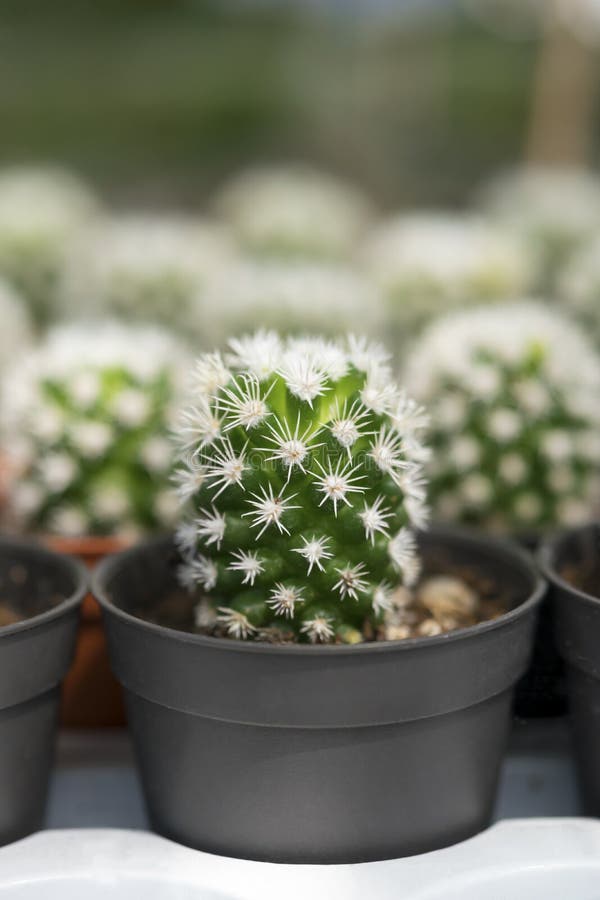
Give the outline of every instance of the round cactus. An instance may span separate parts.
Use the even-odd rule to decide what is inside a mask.
[[[398,215],[383,222],[374,230],[366,244],[365,261],[387,302],[391,321],[397,329],[396,339],[405,342],[435,316],[452,309],[518,295],[527,289],[532,275],[530,260],[521,243],[510,234],[473,215],[444,212],[430,212]]]
[[[251,253],[288,257],[292,256],[326,258],[336,258],[352,252],[368,220],[370,212],[368,201],[358,189],[333,176],[304,165],[281,165],[244,171],[225,185],[217,199],[217,207],[226,222],[230,224],[242,246]]]
[[[7,372],[2,395],[2,440],[14,474],[8,496],[10,514],[22,530],[72,536],[136,533],[170,525],[177,511],[177,498],[171,488],[172,460],[170,433],[172,405],[180,385],[174,361],[181,361],[181,350],[177,342],[154,330],[106,324],[60,326],[49,333],[44,343]]]
[[[87,224],[96,212],[97,206],[95,198],[85,185],[70,173],[59,169],[17,168],[0,171],[0,273],[18,289],[29,303],[33,318],[41,325],[47,325],[57,314],[60,296],[59,290],[69,246],[83,225]]]
[[[531,256],[539,286],[543,288],[552,288],[563,263],[576,248],[600,227],[600,179],[591,171],[570,167],[530,166],[500,174],[484,187],[480,194],[481,206],[492,218],[511,230],[522,239]]]
[[[527,530],[577,522],[590,518],[599,499],[598,464],[600,457],[600,359],[579,329],[567,319],[532,301],[461,312],[446,316],[431,324],[407,361],[406,383],[421,401],[429,404],[432,420],[431,502],[438,517],[484,525],[501,530]]]
[[[427,421],[423,411],[394,384],[383,351],[361,339],[349,338],[346,344],[310,338],[281,340],[274,332],[260,332],[253,336],[230,340],[231,353],[224,358],[217,354],[203,356],[196,365],[193,395],[179,425],[180,464],[176,476],[187,514],[176,535],[182,555],[181,582],[204,593],[196,611],[199,626],[237,639],[282,639],[317,642],[350,642],[376,636],[398,583],[410,584],[418,575],[419,563],[412,529],[425,526],[427,515],[422,464],[425,453],[418,436]]]
[[[72,246],[63,286],[63,302],[66,311],[83,307],[93,315],[115,315],[120,319],[161,324],[185,334],[201,334],[203,330],[203,312],[201,300],[209,279],[222,268],[232,252],[225,229],[208,221],[193,217],[173,214],[159,216],[131,214],[105,218],[94,227],[86,230],[79,241]]]
[[[212,282],[203,297],[203,303],[206,313],[203,317],[203,328],[213,339],[213,345],[220,345],[227,336],[244,333],[258,324],[286,334],[329,334],[356,328],[362,333],[374,335],[382,332],[384,311],[380,295],[369,280],[348,265],[310,261],[242,259],[222,270]]]

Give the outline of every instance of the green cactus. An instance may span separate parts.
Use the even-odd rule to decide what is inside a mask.
[[[172,408],[178,388],[177,361],[182,358],[179,342],[153,329],[121,326],[112,322],[89,325],[64,325],[51,330],[43,343],[13,367],[5,379],[1,408],[3,448],[16,477],[11,480],[8,499],[9,514],[21,530],[79,537],[91,535],[132,534],[173,526],[178,504],[171,482],[172,456],[169,436]]]
[[[426,423],[424,413],[393,383],[384,353],[378,348],[351,337],[345,345],[317,339],[289,339],[283,343],[273,332],[262,332],[230,342],[232,353],[224,359],[218,354],[206,355],[197,362],[192,401],[182,414],[179,430],[180,464],[176,479],[187,514],[176,535],[183,558],[180,573],[183,584],[204,591],[196,612],[199,627],[238,639],[282,639],[317,642],[354,642],[376,634],[398,583],[411,583],[420,571],[412,527],[423,527],[427,518],[421,462],[425,454],[417,436]]]

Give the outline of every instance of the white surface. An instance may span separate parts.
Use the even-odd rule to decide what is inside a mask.
[[[600,900],[600,823],[582,819],[533,819],[500,823],[478,837],[448,849],[409,859],[350,866],[283,866],[227,859],[190,850],[145,832],[109,830],[47,831],[0,850],[0,900],[136,900],[282,900],[361,900],[372,897],[381,900],[491,900]]]

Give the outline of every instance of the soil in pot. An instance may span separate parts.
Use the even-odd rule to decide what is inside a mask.
[[[39,828],[42,820],[53,753],[53,743],[57,722],[61,683],[72,659],[81,601],[86,588],[87,579],[81,567],[72,561],[61,558],[33,544],[0,538],[0,711],[0,844],[15,840]]]
[[[93,596],[89,594],[84,598],[75,655],[72,666],[64,681],[61,706],[61,724],[66,727],[91,729],[113,727],[123,727],[126,723],[125,709],[121,687],[110,669],[106,640],[100,608]],[[53,550],[79,559],[91,570],[104,558],[124,548],[128,543],[120,538],[94,536],[78,538],[46,536],[44,542]]]
[[[556,619],[556,638],[559,650],[566,663],[570,714],[584,807],[586,812],[593,815],[600,815],[600,525],[590,525],[564,534],[546,543],[541,552],[540,558],[550,584]]]
[[[513,687],[528,663],[535,616],[544,589],[529,559],[514,547],[457,532],[433,531],[421,539],[428,575],[459,575],[485,590],[496,618],[426,637],[325,646],[235,641],[194,633],[191,599],[176,589],[176,561],[169,541],[143,545],[104,562],[95,573],[95,589],[104,609],[113,666],[125,688],[129,719],[153,827],[162,834],[193,847],[225,855],[282,862],[343,863],[389,858],[424,852],[462,840],[486,827],[492,814],[499,768],[508,734]]]

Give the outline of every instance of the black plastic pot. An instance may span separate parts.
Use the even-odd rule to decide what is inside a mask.
[[[525,554],[508,545],[459,533],[437,531],[422,539],[423,553],[446,571],[466,565],[496,580],[510,598],[511,611],[494,621],[440,637],[352,646],[277,646],[220,639],[174,631],[142,620],[129,613],[152,609],[175,586],[170,542],[153,542],[104,561],[94,575],[95,591],[104,611],[113,668],[125,687],[128,712],[152,825],[160,833],[194,848],[237,857],[296,863],[347,863],[397,857],[439,848],[471,836],[489,824],[509,723],[513,687],[528,663],[536,611],[545,588]]]
[[[54,738],[57,724],[61,682],[72,660],[79,615],[79,606],[87,588],[87,576],[83,566],[69,559],[61,557],[35,544],[0,537],[0,601],[26,619],[0,628],[0,843],[4,844],[18,839],[38,829],[42,822],[53,755]]]
[[[523,719],[556,717],[567,714],[567,697],[565,665],[556,645],[555,636],[554,608],[547,595],[541,604],[535,633],[531,660],[527,670],[516,686],[514,707],[515,715]],[[543,540],[541,534],[531,531],[518,533],[512,538],[529,553],[536,554]]]
[[[569,703],[583,804],[586,812],[596,816],[600,815],[600,599],[577,589],[564,578],[566,568],[577,570],[600,556],[600,524],[594,524],[564,533],[549,540],[541,550],[540,559],[550,584],[550,593],[555,611],[556,638],[559,651],[566,662]]]

